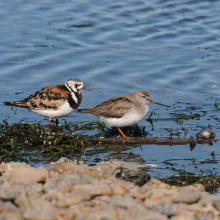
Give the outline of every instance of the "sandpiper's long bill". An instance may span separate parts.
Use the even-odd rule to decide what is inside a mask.
[[[127,138],[121,130],[121,127],[131,126],[140,122],[147,114],[149,110],[148,103],[152,103],[164,106],[169,108],[169,106],[156,102],[150,99],[149,93],[145,90],[139,90],[133,93],[128,93],[115,96],[93,107],[82,109],[78,109],[79,112],[91,114],[95,115],[101,120],[111,126],[117,127],[120,134],[120,137]]]
[[[92,91],[85,87],[80,79],[73,78],[63,83],[56,84],[45,87],[26,98],[19,101],[9,102],[4,102],[5,105],[9,106],[13,106],[27,108],[31,111],[36,113],[43,117],[48,118],[48,125],[51,125],[51,120],[52,118],[56,119],[56,123],[58,126],[58,118],[64,117],[70,115],[80,104],[82,100],[81,90],[87,90]]]

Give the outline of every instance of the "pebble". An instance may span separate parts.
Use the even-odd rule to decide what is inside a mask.
[[[203,192],[202,185],[182,187],[172,187],[156,179],[152,179],[142,187],[135,186],[133,183],[127,182],[115,177],[115,171],[120,168],[118,165],[110,162],[103,162],[91,167],[84,164],[78,165],[71,161],[65,158],[61,158],[58,162],[51,164],[47,169],[43,168],[35,168],[26,164],[16,163],[2,163],[0,166],[0,219],[12,220],[18,220],[22,219],[29,220],[119,220],[201,220],[220,220],[220,195],[211,195],[207,192]]]
[[[200,199],[201,195],[200,191],[194,187],[192,186],[188,186],[190,187],[183,187],[178,190],[180,191],[172,195],[172,202],[180,203],[180,202],[184,203],[188,203],[188,204],[196,202]]]
[[[7,200],[11,200],[15,199],[15,192],[12,187],[8,187],[0,186],[0,199]]]
[[[157,203],[154,205],[154,211],[158,212],[162,214],[164,214],[169,217],[173,216],[175,212],[174,211],[173,206],[172,208],[172,204],[167,203],[163,201],[161,201]]]
[[[24,220],[24,218],[23,218],[21,213],[7,212],[1,212],[0,215],[0,219],[3,220]]]

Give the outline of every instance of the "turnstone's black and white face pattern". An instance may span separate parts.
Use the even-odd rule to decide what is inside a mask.
[[[120,133],[123,138],[127,138],[121,130],[120,127],[122,127],[131,126],[140,122],[147,114],[149,110],[149,108],[147,104],[152,103],[153,103],[169,107],[160,103],[151,100],[149,93],[145,90],[139,90],[133,93],[128,93],[116,96],[113,97],[101,103],[96,106],[84,109],[78,109],[78,111],[84,113],[93,114],[97,116],[104,122],[112,126],[113,126],[117,127]]]
[[[55,118],[58,125],[58,118],[67,116],[73,112],[80,104],[82,99],[81,90],[91,90],[83,86],[83,82],[79,79],[73,79],[69,80],[64,83],[55,84],[50,86],[45,87],[26,98],[19,101],[11,102],[5,102],[5,105],[21,107],[30,109],[30,111],[34,112],[42,116],[42,117],[49,118],[48,123],[50,126],[51,122],[51,118]]]

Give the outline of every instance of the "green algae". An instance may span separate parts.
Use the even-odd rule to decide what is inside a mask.
[[[20,161],[36,163],[41,162],[51,162],[57,160],[62,156],[69,157],[78,156],[83,153],[85,153],[89,156],[102,153],[106,153],[119,152],[133,148],[131,146],[119,145],[105,145],[100,148],[96,148],[87,152],[87,147],[95,145],[88,140],[89,136],[84,134],[90,130],[96,130],[98,133],[94,136],[99,138],[102,137],[107,138],[111,137],[115,138],[118,136],[118,132],[116,128],[109,128],[105,126],[105,124],[97,120],[80,122],[68,123],[64,120],[63,126],[57,126],[53,125],[49,127],[39,122],[35,122],[31,124],[24,120],[20,121],[19,123],[10,125],[5,119],[0,125],[0,162]],[[145,127],[139,127],[138,124],[130,127],[123,129],[124,133],[128,136],[142,136],[144,131]]]

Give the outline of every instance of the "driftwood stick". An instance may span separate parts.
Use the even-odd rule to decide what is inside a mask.
[[[139,144],[147,144],[166,145],[184,145],[189,144],[189,139],[185,138],[159,138],[153,137],[155,138],[130,138],[126,139],[122,138],[88,138],[89,141],[95,144],[107,144],[118,145]]]
[[[122,138],[99,138],[93,137],[95,138],[88,138],[89,141],[95,144],[101,144],[120,145],[124,145],[143,144],[147,144],[166,145],[185,145],[190,144],[190,145],[193,149],[197,143],[200,144],[212,145],[212,141],[218,141],[215,139],[195,139],[194,137],[192,142],[191,138],[161,138],[157,137],[147,138],[130,138],[126,139]]]

